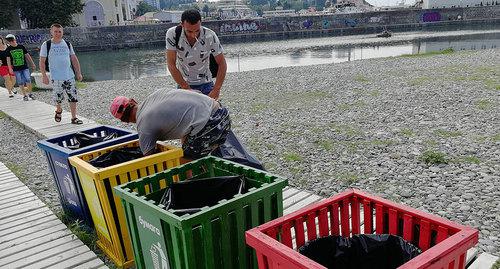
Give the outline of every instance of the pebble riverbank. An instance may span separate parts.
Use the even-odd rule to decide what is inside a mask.
[[[442,55],[384,58],[325,65],[280,68],[228,74],[223,88],[222,103],[230,109],[234,131],[254,154],[264,162],[269,171],[289,178],[290,185],[326,196],[354,187],[443,217],[481,230],[479,248],[499,257],[500,252],[500,49],[458,52]],[[36,137],[4,117],[0,117],[0,160],[19,170],[23,179],[34,192],[54,209],[59,210],[57,193],[41,152],[36,146]],[[169,76],[132,80],[92,82],[80,91],[79,113],[99,123],[133,127],[117,123],[108,112],[109,103],[117,95],[130,96],[141,102],[147,94],[160,87],[172,88],[176,85]],[[51,92],[36,92],[36,98],[51,104]]]

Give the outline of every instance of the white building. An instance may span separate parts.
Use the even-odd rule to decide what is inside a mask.
[[[144,2],[153,7],[154,7],[159,10],[160,8],[160,0],[141,0]],[[139,2],[141,2],[140,0]]]
[[[153,18],[156,19],[157,19],[162,22],[172,22],[176,23],[181,22],[181,16],[183,12],[183,11],[172,10],[170,11],[162,11],[154,13]]]
[[[263,13],[262,17],[266,18],[269,17],[290,16],[297,15],[294,9],[283,9],[283,7],[279,6],[274,10],[266,11],[263,11]]]
[[[500,0],[423,0],[423,3],[422,8],[425,9],[442,8],[465,7],[489,6],[492,5],[500,5]]]
[[[137,9],[137,7],[139,3],[141,0],[122,0],[124,7],[124,16],[125,20],[132,20],[137,16],[135,16]]]
[[[256,17],[257,13],[251,9],[241,0],[220,0],[217,4],[217,8],[219,15],[221,19],[246,18]]]
[[[101,26],[118,25],[123,23],[124,19],[125,7],[124,2],[127,0],[81,0],[85,5],[81,14],[75,15],[75,21],[81,26],[92,27]]]

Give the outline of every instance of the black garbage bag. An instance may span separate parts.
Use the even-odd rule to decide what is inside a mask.
[[[168,209],[173,209],[175,214],[179,215],[196,213],[206,206],[212,206],[217,204],[220,200],[233,198],[237,194],[242,194],[247,191],[244,176],[222,176],[220,177],[216,177],[201,179],[188,180],[174,183],[165,189],[165,192],[160,202],[162,204]]]
[[[99,168],[103,168],[118,164],[132,160],[140,158],[144,156],[142,152],[139,147],[129,147],[127,148],[123,148],[112,151],[101,155],[89,161],[89,163],[95,167]]]
[[[230,130],[227,135],[227,137],[224,144],[221,145],[211,153],[211,155],[235,162],[255,168],[261,170],[265,170],[263,164],[247,151],[245,147],[241,143],[234,133]]]
[[[69,145],[66,147],[73,150],[96,144],[105,141],[107,141],[118,137],[118,133],[114,132],[104,137],[98,137],[90,135],[85,133],[80,132],[76,132],[78,133],[75,133],[73,138],[72,138],[75,143],[74,145]]]
[[[300,247],[298,251],[302,254],[322,265],[330,269],[392,269],[400,266],[420,254],[421,250],[401,237],[387,234],[378,235],[366,234],[361,235],[355,235],[351,238],[347,238],[339,236],[328,236],[307,242],[304,246]]]

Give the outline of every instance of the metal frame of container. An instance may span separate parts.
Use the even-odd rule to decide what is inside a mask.
[[[402,236],[406,240],[420,247],[423,253],[400,266],[399,269],[443,268],[465,268],[466,251],[478,243],[478,230],[463,226],[442,218],[356,190],[349,190],[262,225],[246,232],[246,242],[255,249],[260,269],[288,268],[293,269],[327,269],[297,252],[297,248],[304,245],[306,241],[330,235],[341,235],[345,237],[361,233],[390,234]]]
[[[216,157],[208,156],[166,171],[115,187],[115,193],[121,197],[127,216],[127,223],[133,242],[137,269],[148,268],[255,268],[257,264],[252,251],[244,243],[244,231],[282,215],[283,211],[282,191],[287,184],[287,180],[278,176]],[[181,181],[192,178],[202,178],[230,175],[244,175],[251,187],[247,193],[235,195],[232,199],[220,201],[217,205],[203,208],[200,212],[179,216],[170,211],[165,210],[164,206],[158,203],[166,187],[177,178]]]
[[[46,156],[49,168],[54,178],[64,212],[72,217],[77,218],[85,222],[88,226],[92,227],[92,219],[75,169],[70,164],[68,160],[69,157],[112,145],[135,139],[137,139],[137,133],[130,130],[104,125],[80,131],[81,132],[99,137],[103,137],[113,132],[118,132],[121,136],[111,140],[98,143],[78,149],[72,150],[66,147],[74,144],[73,138],[75,133],[70,133],[38,141],[38,145],[44,152]]]
[[[127,230],[125,216],[120,200],[112,191],[112,187],[180,165],[180,160],[183,155],[182,149],[162,143],[157,143],[157,148],[160,152],[134,160],[100,169],[93,166],[87,162],[92,159],[103,154],[120,148],[129,147],[135,147],[139,146],[138,140],[135,140],[71,157],[69,161],[77,170],[84,193],[91,213],[98,237],[97,244],[114,263],[119,267],[129,268],[134,264],[132,247],[129,234]]]

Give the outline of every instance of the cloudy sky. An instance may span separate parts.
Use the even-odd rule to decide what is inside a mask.
[[[364,0],[371,4],[375,6],[392,6],[397,5],[400,0]],[[411,4],[415,3],[415,0],[405,0],[406,5],[407,4]]]

